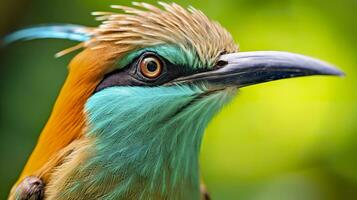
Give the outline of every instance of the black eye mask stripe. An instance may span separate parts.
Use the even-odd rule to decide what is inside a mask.
[[[132,63],[121,69],[118,69],[106,75],[96,88],[94,94],[106,88],[116,86],[155,86],[162,85],[176,78],[195,73],[193,72],[189,72],[185,71],[186,67],[172,64],[172,63],[153,52],[145,52],[138,57],[134,59]],[[140,61],[147,56],[154,56],[160,59],[162,65],[162,70],[161,74],[157,77],[152,79],[146,77],[141,74],[140,69]]]

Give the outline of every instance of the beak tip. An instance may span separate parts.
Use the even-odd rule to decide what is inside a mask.
[[[342,78],[346,77],[346,74],[345,73],[341,71],[338,75],[337,73],[337,76]]]
[[[339,72],[337,75],[337,76],[342,77],[346,77],[347,76],[346,73],[340,70],[338,70]]]
[[[329,67],[326,72],[325,75],[329,75],[333,76],[344,77],[346,76],[346,73],[336,67]]]

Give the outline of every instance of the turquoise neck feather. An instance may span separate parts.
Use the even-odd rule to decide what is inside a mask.
[[[106,89],[97,93],[89,99],[86,105],[86,112],[88,116],[89,126],[87,137],[94,138],[95,144],[95,154],[89,158],[79,171],[97,170],[95,176],[89,177],[84,183],[76,184],[82,187],[90,187],[94,185],[103,185],[102,188],[107,188],[106,199],[157,199],[161,198],[176,199],[199,199],[199,171],[198,160],[201,142],[204,130],[210,120],[232,96],[232,91],[223,90],[206,95],[207,89],[203,86],[173,86],[171,87],[115,87]]]

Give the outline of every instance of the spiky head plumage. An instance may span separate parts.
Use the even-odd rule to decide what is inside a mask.
[[[100,26],[93,28],[74,26],[72,29],[67,26],[63,29],[57,25],[52,27],[44,31],[42,26],[38,31],[32,30],[27,37],[25,32],[21,36],[16,35],[17,39],[50,38],[65,38],[73,40],[82,41],[80,44],[60,52],[56,56],[60,56],[83,47],[95,49],[101,49],[111,45],[115,45],[119,47],[113,53],[120,57],[134,50],[147,47],[166,44],[172,45],[176,45],[184,51],[189,52],[198,58],[202,65],[212,65],[222,53],[232,53],[238,51],[238,47],[234,42],[230,33],[221,26],[218,22],[212,21],[201,11],[196,9],[191,6],[186,9],[174,3],[170,4],[159,2],[163,9],[147,3],[140,3],[134,2],[132,7],[117,5],[113,5],[112,8],[121,10],[125,13],[107,12],[92,12],[98,21],[103,21]],[[41,34],[36,34],[39,30]],[[11,37],[11,41],[15,40]]]
[[[212,65],[218,59],[219,55],[238,51],[238,47],[234,42],[229,32],[224,29],[219,23],[211,20],[202,12],[190,6],[186,9],[174,3],[170,4],[159,2],[162,8],[146,3],[133,2],[133,7],[113,5],[112,8],[121,10],[125,13],[107,12],[92,12],[96,19],[102,22],[98,27],[88,27],[68,24],[62,25],[59,24],[35,27],[18,31],[6,37],[3,42],[6,44],[19,40],[27,40],[39,38],[56,38],[67,39],[81,42],[80,44],[62,51],[55,55],[58,57],[83,47],[95,49],[100,49],[113,45],[118,47],[113,52],[119,58],[124,55],[135,50],[147,47],[167,44],[178,46],[182,51],[188,52],[197,57],[202,65]]]
[[[110,42],[122,46],[117,53],[121,54],[134,49],[163,44],[172,44],[177,45],[186,51],[193,51],[200,59],[205,64],[210,64],[215,61],[223,53],[231,53],[237,51],[237,47],[230,34],[217,22],[212,21],[200,11],[192,7],[185,9],[174,3],[170,4],[158,2],[164,9],[145,3],[133,3],[137,8],[122,6],[112,6],[112,8],[123,10],[126,14],[121,14],[110,12],[94,12],[93,14],[98,16],[97,19],[103,21],[101,25],[94,30],[95,37],[89,43],[97,48],[102,48],[101,42]]]

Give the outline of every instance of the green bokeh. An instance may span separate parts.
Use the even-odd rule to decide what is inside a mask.
[[[240,93],[210,124],[204,140],[201,159],[202,175],[214,199],[275,200],[326,200],[352,199],[357,197],[357,99],[356,85],[357,61],[357,0],[328,1],[324,0],[255,0],[185,1],[175,1],[184,6],[192,5],[202,10],[211,18],[218,21],[231,32],[242,51],[257,50],[281,50],[301,53],[319,58],[335,64],[348,73],[346,78],[316,77],[299,78],[273,82],[245,88]],[[41,40],[15,44],[1,51],[0,62],[0,199],[4,199],[11,185],[15,181],[34,145],[38,136],[48,117],[54,102],[67,73],[66,67],[74,54],[58,59],[52,58],[56,52],[74,44],[68,41],[48,40]],[[48,23],[74,23],[94,26],[98,24],[89,13],[98,10],[109,10],[109,4],[123,4],[128,5],[130,1],[70,0],[1,0],[0,5],[0,36],[23,26]]]

